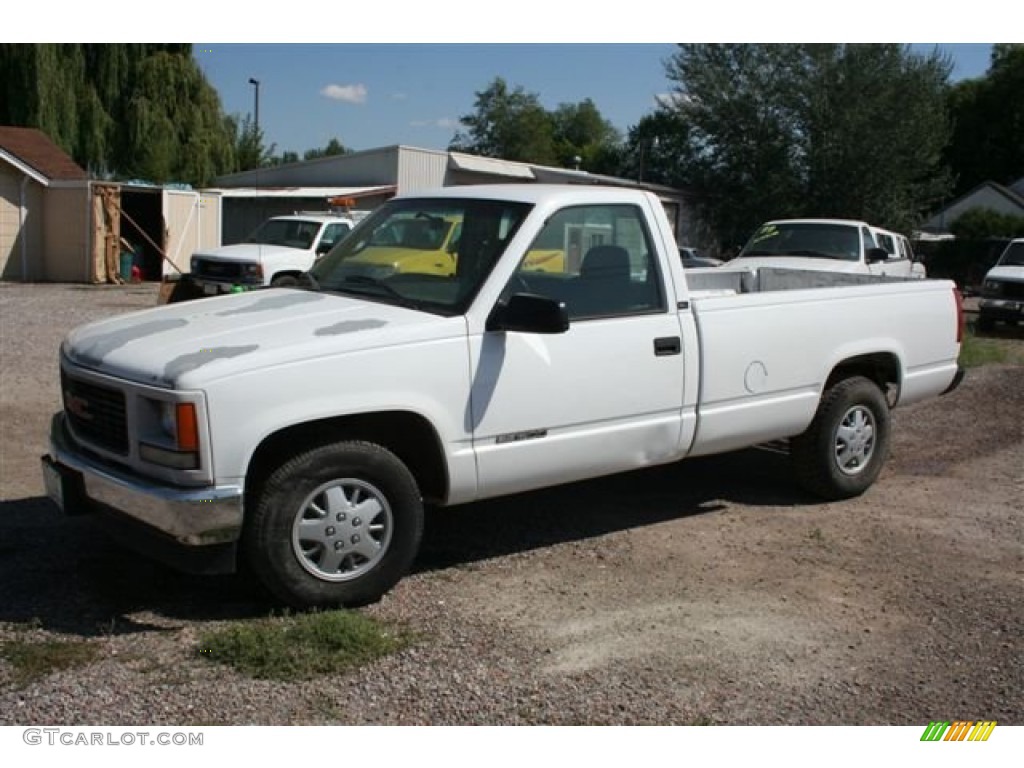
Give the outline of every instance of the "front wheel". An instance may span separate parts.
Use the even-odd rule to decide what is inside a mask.
[[[378,445],[360,442],[343,442],[313,448],[280,465],[255,494],[254,508],[246,524],[242,547],[254,571],[276,596],[296,608],[364,605],[376,601],[400,580],[414,561],[423,529],[423,508],[417,484],[408,469],[395,455]]]
[[[877,478],[888,454],[890,435],[890,412],[883,391],[872,381],[860,375],[839,381],[825,392],[812,422],[805,432],[791,440],[790,449],[797,476],[802,486],[811,493],[832,500],[849,498],[862,494]]]

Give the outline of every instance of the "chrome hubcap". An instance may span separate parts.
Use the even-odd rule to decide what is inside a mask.
[[[870,461],[875,445],[875,419],[870,409],[859,405],[851,408],[844,415],[836,432],[834,449],[837,465],[841,472],[848,475],[855,475],[863,471]]]
[[[393,515],[384,495],[372,484],[356,479],[338,479],[320,486],[303,501],[293,523],[292,536],[293,551],[302,568],[319,579],[336,582],[354,579],[371,570],[387,552],[393,530]]]

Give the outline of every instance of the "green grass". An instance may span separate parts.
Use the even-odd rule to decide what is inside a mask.
[[[961,348],[960,359],[960,364],[966,367],[975,367],[992,364],[1024,364],[1024,344],[1007,339],[976,336],[973,332],[968,331],[964,336]]]
[[[43,677],[55,671],[87,665],[95,660],[99,654],[99,649],[96,645],[83,640],[64,640],[34,641],[17,639],[0,642],[0,656],[13,666],[13,679],[16,684],[22,685]]]
[[[251,677],[285,681],[309,679],[315,676],[341,673],[406,647],[413,641],[409,634],[390,628],[360,613],[340,610],[235,622],[226,627],[206,633],[200,639],[196,651],[199,657],[215,663],[227,665]]]

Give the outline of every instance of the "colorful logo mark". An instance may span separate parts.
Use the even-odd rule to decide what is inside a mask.
[[[947,721],[934,721],[929,723],[921,737],[920,741],[987,741],[996,725],[996,721],[956,721],[951,723]]]

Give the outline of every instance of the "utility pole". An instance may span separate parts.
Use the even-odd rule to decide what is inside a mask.
[[[249,78],[249,83],[254,86],[254,132],[257,142],[259,138],[259,91],[260,81],[254,78]]]

